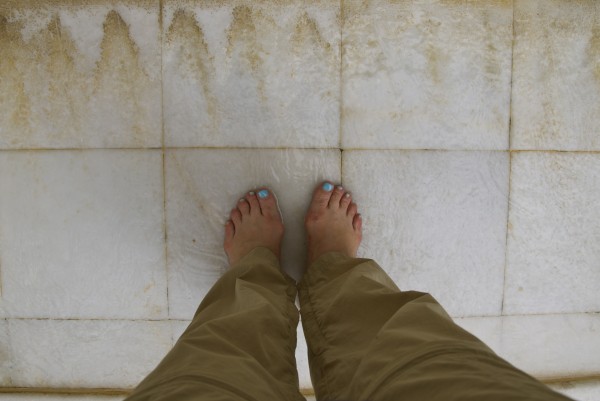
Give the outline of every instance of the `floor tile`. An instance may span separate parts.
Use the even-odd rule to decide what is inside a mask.
[[[3,78],[0,82],[0,142],[0,148],[83,148],[114,147],[155,147],[161,145],[161,114],[159,0],[108,2],[96,2],[94,6],[83,7],[63,2],[41,5],[39,1],[25,0],[0,10],[0,69]]]
[[[180,149],[168,151],[166,155],[166,203],[170,317],[174,319],[190,319],[197,308],[200,301],[226,269],[227,261],[223,248],[224,224],[237,201],[245,192],[263,185],[270,187],[278,198],[286,230],[282,249],[283,268],[296,279],[300,279],[305,261],[303,220],[315,186],[325,178],[337,181],[340,177],[340,152],[335,150],[250,150]]]
[[[10,342],[8,330],[8,323],[5,319],[1,319],[0,322],[0,386],[10,386],[11,383],[10,374],[12,367],[12,353],[10,347]]]
[[[506,232],[508,192],[508,155],[503,152],[404,151],[344,151],[343,156],[343,183],[353,193],[363,219],[363,242],[359,250],[359,256],[375,259],[392,278],[401,289],[431,292],[453,316],[470,316],[499,315],[501,306]]]
[[[339,143],[340,42],[339,1],[320,1],[256,2],[236,0],[218,2],[196,2],[183,0],[165,0],[163,26],[164,32],[163,75],[165,126],[166,143],[171,146],[316,147],[337,147]]]
[[[344,2],[342,91],[343,95],[342,136],[342,148],[475,149],[508,149],[512,30],[512,1],[471,2],[461,1],[388,1],[376,0],[364,1],[352,0]]]
[[[9,326],[13,355],[19,355],[13,360],[12,385],[16,387],[117,388],[133,388],[157,365],[171,348],[171,330],[168,322],[160,321],[76,320],[11,320]]]
[[[597,293],[600,286],[600,210],[597,205],[600,194],[600,184],[597,173],[600,169],[600,154],[586,153],[568,153],[521,152],[513,153],[511,165],[511,188],[504,314],[558,313],[600,311],[600,298]]]
[[[562,315],[510,316],[502,318],[502,345],[500,354],[518,367],[542,379],[547,378],[582,377],[597,374],[600,370],[600,359],[596,356],[600,355],[600,314],[570,314]]]
[[[93,150],[89,151],[14,151],[0,153],[0,220],[2,291],[0,313],[10,317],[57,318],[162,318],[167,314],[164,238],[162,160],[160,151],[146,150]]]
[[[511,128],[511,148],[518,149],[600,150],[600,110],[597,106],[600,102],[600,30],[599,25],[600,3],[594,0],[569,1],[565,0],[515,0],[515,33]]]
[[[597,334],[600,330],[600,314],[584,314],[512,316],[456,319],[457,324],[471,332],[487,344],[499,355],[521,369],[537,378],[545,380],[569,377],[583,377],[597,374],[600,369],[600,361],[597,357],[600,353],[600,338]]]
[[[550,387],[559,392],[578,401],[596,401],[600,400],[600,380],[594,380],[590,381],[586,381],[566,382],[551,384]]]

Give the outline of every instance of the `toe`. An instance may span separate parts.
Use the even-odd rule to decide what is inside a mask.
[[[347,212],[347,216],[354,217],[357,213],[357,207],[356,203],[352,202],[349,206]]]
[[[362,217],[361,215],[357,213],[354,217],[353,220],[353,228],[357,231],[361,231],[362,227]]]
[[[250,191],[245,195],[245,199],[246,199],[250,207],[250,215],[254,215],[258,214],[259,215],[261,214],[260,209],[260,207],[255,191]]]
[[[339,208],[340,206],[340,201],[344,193],[344,190],[342,186],[336,186],[334,189],[331,197],[328,204],[330,208]]]
[[[315,190],[313,196],[310,207],[312,209],[323,209],[327,207],[330,199],[332,195],[332,191],[334,187],[329,181],[325,181],[318,186]]]
[[[240,211],[242,215],[242,216],[247,215],[250,213],[250,206],[249,204],[245,198],[241,198],[238,202],[237,206]]]
[[[340,207],[343,209],[347,210],[348,207],[352,200],[351,194],[348,192],[346,192],[342,197],[340,201]]]
[[[239,209],[235,208],[237,209],[233,209],[230,214],[230,218],[235,226],[241,224],[242,219],[242,215]]]
[[[233,223],[231,220],[227,220],[225,224],[225,247],[227,247],[229,243],[233,240],[233,238],[235,231]]]
[[[280,219],[280,215],[279,210],[277,204],[277,200],[273,192],[265,188],[261,188],[257,193],[258,198],[258,202],[260,206],[261,211],[264,216]]]

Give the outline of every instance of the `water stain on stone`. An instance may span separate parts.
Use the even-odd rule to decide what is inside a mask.
[[[140,66],[139,59],[139,49],[131,37],[128,25],[116,11],[112,10],[107,15],[103,25],[104,35],[101,44],[101,56],[96,68],[94,96],[102,95],[107,98],[119,101],[114,106],[119,108],[121,115],[126,114],[128,119],[131,124],[135,143],[142,144],[144,134],[142,129],[139,125],[145,118],[140,102],[144,97],[143,88],[147,85],[148,77]]]
[[[258,90],[263,100],[266,100],[265,92],[264,88],[265,84],[263,76],[263,61],[261,55],[262,49],[257,40],[257,35],[253,12],[248,6],[236,6],[233,10],[233,19],[227,33],[228,42],[227,55],[230,57],[237,52],[250,68],[258,82],[257,83]],[[255,16],[260,17],[260,15]]]
[[[442,22],[428,19],[423,27],[427,43],[424,50],[430,75],[434,83],[438,84],[441,83],[442,75],[441,68],[446,62],[447,57],[443,50],[434,44],[438,41],[439,34],[438,32]]]
[[[294,49],[298,50],[302,48],[302,44],[306,43],[310,46],[317,46],[323,49],[327,52],[331,52],[332,48],[331,44],[324,39],[314,19],[309,16],[307,12],[304,12],[298,19],[292,38],[292,42]]]
[[[36,49],[35,53],[38,65],[43,66],[45,71],[44,76],[47,81],[48,94],[49,100],[45,114],[49,116],[60,116],[66,123],[59,127],[51,134],[56,137],[64,137],[67,133],[67,129],[72,132],[80,132],[80,121],[79,123],[81,96],[81,83],[74,59],[78,55],[74,42],[63,28],[59,16],[55,15],[50,21],[46,28],[39,33],[36,38]]]
[[[178,10],[175,14],[172,22],[168,29],[166,39],[169,45],[176,47],[179,58],[179,64],[188,70],[201,85],[207,109],[207,113],[211,117],[213,128],[218,127],[217,101],[211,88],[211,83],[214,79],[215,74],[213,62],[213,58],[210,54],[205,40],[204,33],[193,15],[182,10]]]
[[[0,78],[0,116],[3,116],[3,120],[10,124],[10,129],[14,134],[1,139],[2,141],[6,140],[14,145],[20,143],[20,138],[16,136],[17,131],[22,135],[27,135],[31,132],[30,119],[31,110],[29,98],[26,93],[25,88],[25,79],[24,74],[20,67],[25,49],[25,45],[21,37],[20,32],[21,27],[19,23],[10,22],[6,16],[0,14]]]
[[[499,79],[501,72],[501,60],[497,45],[497,41],[496,30],[491,27],[490,20],[490,16],[486,9],[483,13],[483,32],[485,39],[485,44],[484,57],[485,61],[484,68],[485,74],[488,79],[492,81],[496,81]]]

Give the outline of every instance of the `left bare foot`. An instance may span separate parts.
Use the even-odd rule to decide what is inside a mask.
[[[262,188],[255,191],[248,192],[245,197],[239,200],[235,208],[231,211],[230,218],[225,225],[225,233],[224,248],[231,266],[256,247],[263,246],[274,252],[278,259],[280,258],[281,241],[284,233],[284,227],[274,194],[267,189]]]

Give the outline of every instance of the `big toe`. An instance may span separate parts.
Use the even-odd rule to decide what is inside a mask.
[[[258,190],[257,195],[258,200],[261,209],[262,215],[274,218],[281,219],[281,215],[279,211],[276,195],[271,191],[265,188]]]
[[[333,193],[334,185],[328,181],[325,181],[316,188],[313,194],[313,197],[311,202],[310,209],[314,210],[317,209],[326,209]]]

